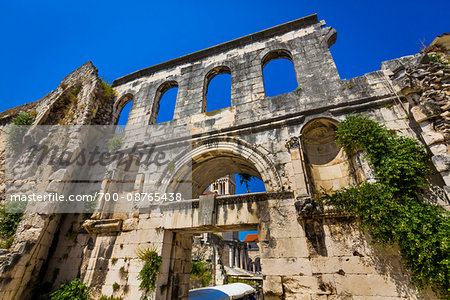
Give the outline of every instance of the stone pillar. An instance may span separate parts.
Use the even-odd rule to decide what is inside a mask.
[[[292,166],[294,183],[294,193],[296,197],[301,196],[306,196],[311,194],[311,191],[309,181],[306,170],[305,162],[301,146],[301,142],[300,137],[292,136],[288,138],[285,145],[289,152],[291,156],[291,162]]]

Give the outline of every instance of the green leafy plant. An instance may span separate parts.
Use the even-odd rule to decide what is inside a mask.
[[[6,210],[5,205],[0,206],[0,238],[4,240],[0,244],[0,248],[9,248],[12,244],[17,227],[20,222],[22,218],[22,213],[7,213]]]
[[[8,132],[7,139],[7,143],[8,147],[12,150],[17,150],[22,143],[22,140],[27,131],[28,131],[29,125],[32,125],[35,119],[33,115],[27,112],[22,112],[12,120],[12,124]]]
[[[175,169],[175,163],[172,161],[170,161],[167,165],[167,167],[172,173]]]
[[[449,65],[450,63],[448,59],[443,54],[439,53],[433,53],[428,55],[430,59],[430,61],[437,63],[439,63],[445,65]]]
[[[53,292],[49,295],[49,299],[54,300],[66,300],[71,299],[84,300],[88,300],[89,296],[89,287],[85,284],[81,283],[80,278],[76,278],[68,283],[62,284],[59,289]]]
[[[208,286],[212,279],[212,276],[210,271],[208,267],[209,264],[207,262],[199,261],[192,261],[191,264],[190,278],[193,279],[200,279],[202,280],[202,284],[204,287]]]
[[[302,89],[299,85],[294,91],[294,92],[298,92],[302,90]]]
[[[353,214],[359,217],[361,223],[361,227],[371,235],[374,241],[386,245],[398,245],[405,265],[411,272],[413,279],[419,288],[429,286],[445,300],[450,296],[449,272],[450,266],[450,224],[447,212],[441,207],[427,204],[418,196],[427,185],[427,179],[430,174],[428,166],[429,160],[424,148],[414,139],[398,136],[392,131],[388,130],[383,126],[360,115],[350,115],[337,128],[337,140],[349,157],[359,150],[365,150],[368,158],[375,171],[377,183],[364,183],[339,190],[333,194],[325,194],[322,198],[323,203],[333,206],[335,210]]]
[[[112,98],[116,96],[116,92],[112,86],[102,78],[101,79],[101,87],[105,96],[108,98]]]
[[[98,299],[101,300],[123,300],[123,297],[115,297],[111,295],[109,296],[103,295]]]
[[[121,136],[115,136],[110,139],[109,140],[109,146],[108,148],[110,152],[115,151],[121,148],[121,147],[123,143],[120,137]]]
[[[113,265],[117,263],[116,262],[119,260],[117,258],[113,258],[112,257],[111,262]]]
[[[5,239],[1,240],[0,241],[0,249],[8,249],[12,246],[14,239],[14,235],[11,236]]]
[[[120,289],[120,285],[116,282],[114,282],[113,286],[112,284],[113,292],[119,291],[118,290]]]
[[[158,255],[156,248],[148,248],[146,249],[138,249],[137,254],[138,258],[144,262],[144,266],[139,273],[138,278],[141,282],[139,288],[146,292],[152,292],[155,290],[156,286],[157,277],[159,273],[162,262],[162,257]]]

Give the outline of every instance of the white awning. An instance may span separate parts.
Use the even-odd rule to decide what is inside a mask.
[[[204,288],[196,289],[189,291],[189,300],[201,300],[205,299],[214,300],[227,300],[238,299],[255,292],[255,289],[249,285],[242,283],[234,283],[220,286],[208,287]]]

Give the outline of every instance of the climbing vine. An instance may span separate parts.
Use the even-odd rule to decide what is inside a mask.
[[[155,290],[156,286],[157,277],[159,273],[160,267],[162,263],[162,257],[158,255],[158,254],[155,248],[148,248],[144,250],[142,249],[138,249],[137,252],[138,257],[144,262],[144,266],[139,273],[138,278],[141,282],[139,288],[146,292],[152,292]]]
[[[364,150],[375,171],[377,183],[364,183],[339,190],[333,194],[325,194],[322,198],[324,204],[332,205],[336,210],[354,214],[360,218],[362,228],[372,235],[374,241],[386,245],[398,245],[405,265],[411,272],[413,280],[419,288],[430,287],[444,299],[450,297],[449,271],[450,267],[450,223],[447,212],[441,207],[427,204],[418,197],[427,184],[427,178],[431,173],[428,166],[429,160],[424,148],[414,139],[397,136],[394,131],[388,130],[383,126],[360,115],[350,115],[337,127],[337,140],[349,157],[357,151]]]

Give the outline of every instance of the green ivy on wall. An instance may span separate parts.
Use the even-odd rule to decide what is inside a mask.
[[[394,131],[388,130],[383,126],[360,115],[350,115],[337,127],[337,141],[349,157],[359,150],[366,151],[367,157],[374,168],[377,179],[376,183],[364,183],[339,190],[333,194],[326,194],[322,198],[323,204],[332,205],[336,210],[354,214],[360,218],[362,228],[372,236],[374,241],[386,245],[398,245],[405,265],[411,272],[413,280],[419,288],[430,287],[444,299],[448,299],[450,295],[449,271],[450,267],[450,230],[449,213],[439,206],[430,205],[421,200],[418,196],[427,185],[427,179],[431,173],[428,165],[429,159],[423,147],[414,139],[397,136]]]

